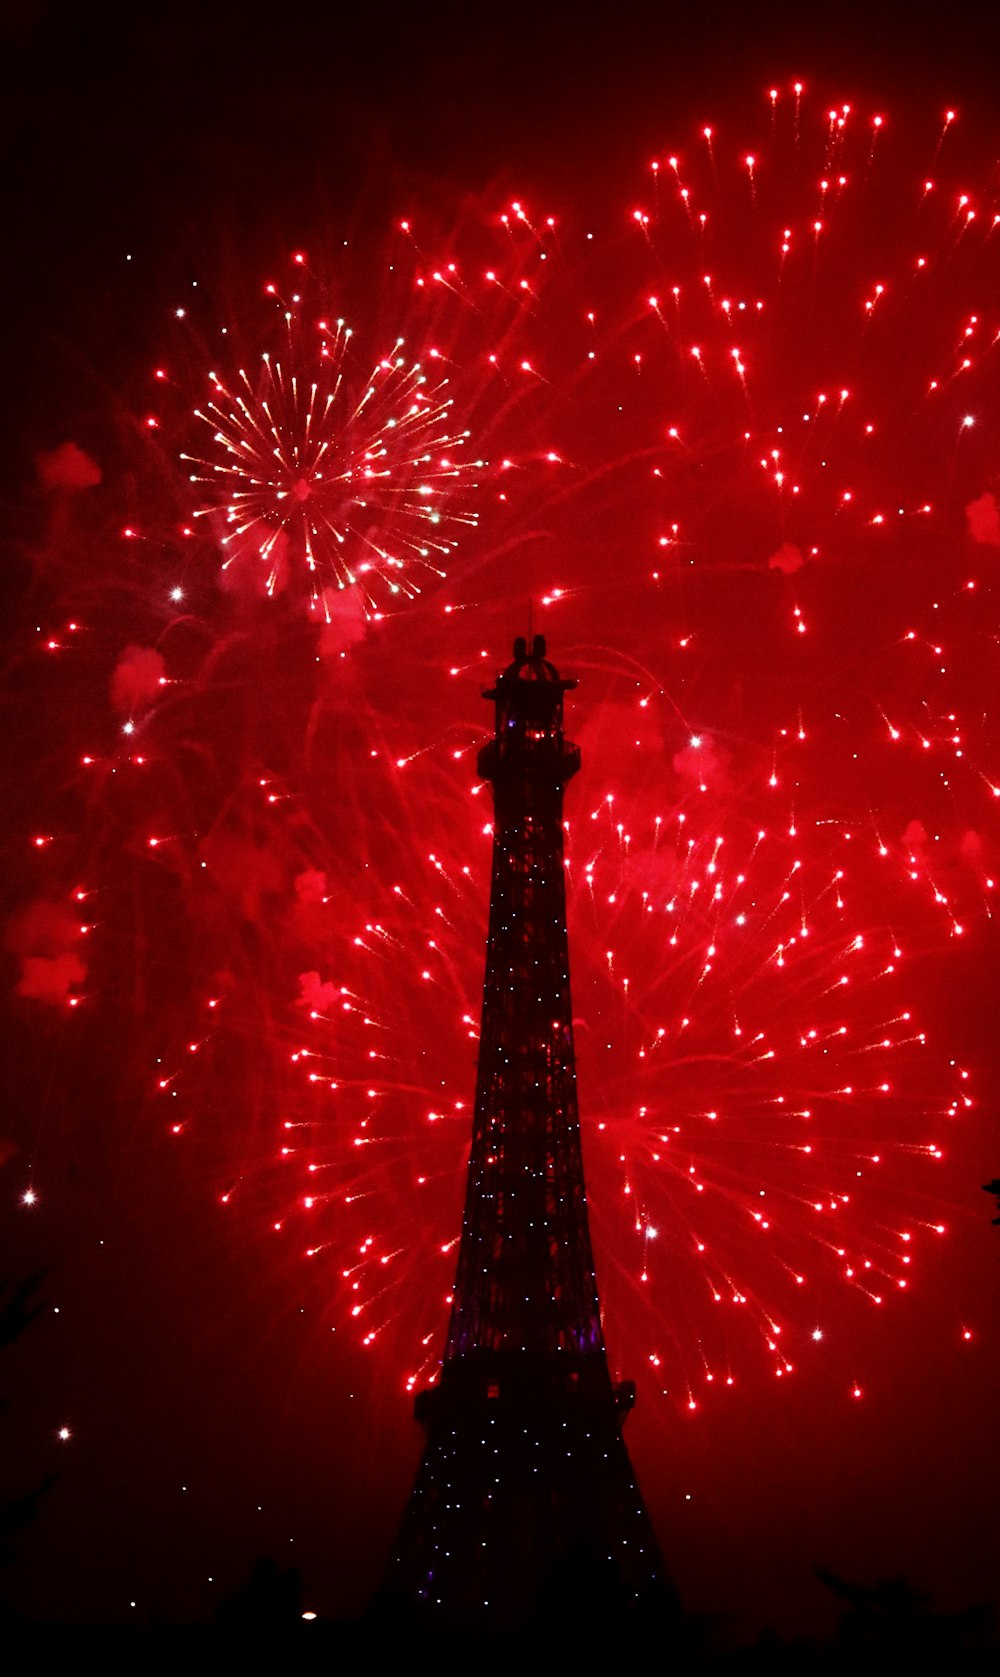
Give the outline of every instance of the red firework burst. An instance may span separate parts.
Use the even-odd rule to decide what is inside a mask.
[[[262,374],[217,374],[183,527],[203,534],[157,544],[134,533],[164,527],[162,486],[128,534],[120,567],[66,588],[66,627],[45,632],[46,652],[77,658],[64,700],[111,677],[115,725],[84,706],[80,754],[89,794],[40,825],[38,899],[10,933],[31,1001],[82,1000],[88,976],[68,888],[108,907],[101,981],[126,990],[131,949],[174,933],[148,984],[164,1024],[156,1080],[179,1136],[215,1126],[230,1215],[279,1232],[320,1264],[361,1336],[411,1383],[435,1363],[452,1265],[473,1075],[489,817],[466,763],[481,726],[468,695],[531,605],[583,679],[576,714],[586,767],[571,817],[571,931],[591,1199],[607,1308],[663,1390],[690,1407],[710,1383],[792,1373],[857,1305],[878,1310],[915,1286],[952,1197],[945,1136],[970,1103],[965,1074],[927,1033],[909,956],[939,948],[990,912],[998,761],[990,720],[998,631],[990,568],[1000,542],[995,476],[998,209],[948,165],[953,124],[928,128],[926,173],[881,113],[808,108],[798,92],[768,100],[745,142],[708,127],[653,165],[648,198],[564,227],[517,204],[453,233],[432,258],[405,223],[373,263],[392,271],[395,325],[380,336],[381,304],[360,305],[358,338],[273,293],[285,347],[236,357]],[[325,636],[273,599],[294,576]],[[177,1048],[191,993],[205,1000],[186,1052]],[[391,351],[353,359],[359,338]]]

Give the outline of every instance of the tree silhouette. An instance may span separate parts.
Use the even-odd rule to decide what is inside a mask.
[[[248,1578],[236,1591],[218,1603],[215,1614],[216,1625],[222,1631],[238,1638],[265,1638],[301,1628],[302,1609],[301,1594],[301,1575],[296,1568],[281,1569],[271,1556],[262,1556],[255,1562]]]
[[[916,1667],[935,1659],[943,1670],[962,1670],[991,1627],[992,1609],[982,1604],[954,1613],[939,1613],[930,1606],[928,1595],[902,1577],[883,1579],[869,1585],[857,1585],[819,1569],[820,1580],[838,1596],[845,1607],[832,1646],[851,1669],[862,1669],[892,1663],[911,1662]]]

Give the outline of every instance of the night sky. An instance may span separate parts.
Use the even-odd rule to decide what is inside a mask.
[[[36,1620],[203,1620],[264,1553],[302,1570],[308,1608],[356,1613],[378,1583],[421,1448],[411,1395],[436,1372],[460,1223],[487,910],[490,811],[473,763],[491,718],[479,694],[531,617],[563,671],[581,678],[566,718],[584,763],[567,796],[570,936],[586,1170],[610,1361],[640,1389],[626,1438],[683,1601],[753,1631],[822,1631],[831,1612],[816,1566],[862,1582],[905,1574],[945,1609],[995,1597],[1000,1235],[981,1185],[1000,1173],[996,1036],[1000,593],[1000,198],[995,37],[955,6],[925,34],[850,6],[824,22],[724,5],[588,20],[564,7],[470,19],[457,9],[247,22],[234,5],[113,22],[30,2],[4,8],[6,446],[3,451],[4,1033],[0,1174],[8,1276],[42,1274],[39,1317],[4,1355],[0,1445],[15,1492],[56,1475],[2,1582],[5,1598]]]

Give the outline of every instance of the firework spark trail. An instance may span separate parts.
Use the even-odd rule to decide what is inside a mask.
[[[313,1256],[355,1330],[410,1385],[434,1369],[452,1267],[477,1034],[491,811],[470,775],[476,673],[490,674],[528,601],[582,681],[570,726],[585,759],[569,830],[570,922],[588,1172],[608,1312],[672,1401],[698,1406],[708,1385],[790,1375],[857,1299],[877,1310],[924,1279],[943,1214],[949,1133],[970,1104],[969,1078],[927,1034],[907,976],[911,954],[942,949],[990,914],[1000,754],[989,722],[998,632],[991,573],[1000,535],[994,496],[998,215],[989,196],[950,179],[946,135],[929,186],[887,117],[780,96],[745,144],[714,127],[654,162],[650,203],[559,228],[516,204],[427,258],[404,223],[389,265],[412,289],[387,356],[361,354],[377,333],[315,322],[309,291],[272,301],[283,344],[213,377],[186,466],[197,500],[176,537],[129,527],[107,617],[45,632],[51,657],[71,656],[94,685],[104,646],[122,731],[81,751],[89,814],[73,857],[73,885],[99,904],[126,894],[152,927],[184,925],[183,952],[154,977],[164,1016],[155,1083],[178,1139],[212,1122],[228,1078],[226,1210]],[[80,1002],[88,975],[63,907],[70,837],[43,829],[37,910],[11,932],[25,997]],[[242,1042],[269,1068],[255,1093],[239,1063]],[[135,600],[135,553],[143,556],[147,606]],[[248,1102],[262,1115],[251,1136],[237,1113]],[[187,379],[163,391],[190,412]]]
[[[462,459],[471,433],[449,431],[452,405],[445,378],[432,384],[420,363],[406,360],[401,339],[375,367],[354,401],[344,391],[350,332],[339,325],[333,343],[320,342],[314,369],[288,373],[265,352],[257,386],[239,369],[239,386],[231,392],[214,372],[209,376],[216,398],[196,414],[212,431],[213,458],[183,456],[193,468],[191,479],[209,500],[194,516],[210,516],[213,506],[222,509],[228,530],[219,538],[227,567],[248,550],[263,567],[269,595],[284,586],[290,544],[309,573],[309,598],[330,620],[323,589],[358,587],[369,609],[375,609],[371,583],[380,580],[389,594],[420,592],[411,570],[444,576],[438,565],[455,543],[450,528],[475,521],[470,513],[438,511],[485,463]],[[390,534],[391,548],[378,533],[381,527]]]

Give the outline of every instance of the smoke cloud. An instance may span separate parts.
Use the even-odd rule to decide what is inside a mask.
[[[321,981],[318,971],[309,971],[299,975],[298,981],[300,993],[297,999],[297,1005],[318,1013],[328,1012],[340,999],[340,989],[329,981]]]
[[[165,675],[165,661],[156,649],[129,645],[124,649],[112,675],[110,692],[112,708],[119,714],[132,715],[147,708],[160,694]]]
[[[769,568],[779,571],[787,575],[793,574],[802,568],[805,562],[802,552],[794,543],[786,542],[772,554],[768,561]]]
[[[294,886],[299,903],[304,906],[320,906],[325,902],[327,889],[327,878],[323,871],[316,869],[309,869],[295,876]]]
[[[206,835],[199,848],[200,855],[214,881],[229,900],[248,921],[256,922],[260,919],[264,899],[278,897],[286,887],[286,877],[280,862],[266,846],[220,825]]]
[[[47,490],[81,491],[99,485],[103,479],[99,465],[86,452],[73,442],[66,442],[54,450],[37,454],[35,458],[36,470],[40,481]]]
[[[987,491],[977,499],[970,502],[965,508],[968,532],[972,539],[979,544],[994,546],[1000,546],[1000,511],[995,496]]]
[[[66,905],[46,899],[38,899],[16,914],[7,925],[5,939],[6,948],[20,960],[20,973],[16,989],[20,996],[54,1005],[64,1005],[84,984],[88,970],[77,949],[82,934],[79,920]]]

